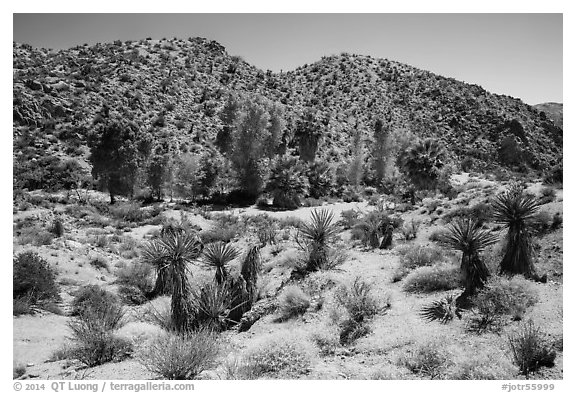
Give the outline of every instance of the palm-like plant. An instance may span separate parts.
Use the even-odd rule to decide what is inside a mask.
[[[239,256],[239,251],[235,248],[227,243],[221,242],[217,242],[208,244],[203,251],[202,262],[207,267],[216,269],[215,276],[215,282],[221,286],[228,279],[228,272],[226,266],[229,263]]]
[[[465,284],[465,291],[461,296],[464,298],[475,294],[476,290],[483,287],[489,275],[489,271],[486,265],[479,255],[485,248],[497,242],[497,236],[482,228],[476,219],[470,218],[466,219],[460,219],[449,225],[442,239],[445,244],[454,249],[462,252],[461,269]]]
[[[149,298],[153,298],[157,296],[167,295],[171,293],[171,281],[169,275],[168,277],[169,270],[165,268],[166,264],[164,250],[159,241],[152,241],[144,245],[142,252],[142,261],[149,264],[155,268],[157,277],[153,290],[146,296]]]
[[[310,271],[314,271],[318,270],[324,266],[328,258],[328,253],[329,247],[338,233],[338,226],[334,221],[334,215],[331,211],[324,209],[314,209],[311,214],[311,219],[310,223],[304,223],[300,228],[298,234],[297,241],[301,248],[306,249],[309,254],[306,270]]]
[[[452,295],[449,295],[442,299],[434,301],[430,304],[423,307],[420,312],[420,316],[425,320],[429,322],[439,320],[443,324],[445,324],[457,317],[461,320],[462,310],[458,305],[457,298]]]
[[[399,167],[411,180],[416,187],[424,189],[435,186],[441,171],[445,164],[445,151],[441,144],[435,139],[428,138],[422,141],[419,141],[398,156],[398,161]]]
[[[171,302],[171,310],[172,326],[179,332],[183,333],[191,330],[191,318],[193,314],[193,310],[190,304],[190,286],[188,280],[188,264],[197,258],[202,251],[203,245],[200,239],[194,234],[179,231],[168,233],[163,237],[153,240],[146,248],[146,258],[152,258],[157,267],[157,271],[162,272],[170,282]]]
[[[520,186],[514,185],[505,192],[495,197],[493,201],[494,213],[493,218],[498,223],[504,224],[508,229],[506,240],[505,252],[500,265],[500,273],[511,274],[509,275],[522,274],[529,279],[535,276],[535,268],[532,258],[533,250],[532,239],[529,226],[531,220],[537,212],[540,205],[539,201],[535,196],[525,193]]]

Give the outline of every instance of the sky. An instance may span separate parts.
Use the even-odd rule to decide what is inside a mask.
[[[518,97],[528,104],[548,102],[563,102],[563,15],[558,14],[371,14],[13,14],[13,40],[34,46],[58,49],[84,44],[125,40],[172,38],[204,37],[215,40],[225,46],[229,54],[242,56],[248,62],[264,70],[289,71],[301,65],[319,60],[322,56],[347,52],[394,60],[465,82],[480,85],[490,92]]]

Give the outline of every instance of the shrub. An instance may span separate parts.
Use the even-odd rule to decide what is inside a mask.
[[[51,229],[51,232],[57,237],[62,237],[64,233],[64,227],[61,220],[57,218],[56,220],[55,218],[53,225]]]
[[[339,223],[343,226],[344,229],[350,229],[356,225],[359,217],[360,215],[360,211],[353,209],[349,209],[351,210],[345,210],[340,213],[341,217],[341,219]]]
[[[228,228],[222,228],[204,231],[202,231],[198,234],[200,238],[204,244],[219,242],[227,243],[231,241],[239,234],[239,230],[235,227],[230,227]]]
[[[415,269],[415,270],[408,274],[404,281],[404,290],[408,292],[428,292],[450,290],[458,288],[462,285],[460,270],[457,266],[450,264],[437,264],[432,266],[423,266]]]
[[[469,207],[462,207],[450,210],[449,212],[445,213],[442,217],[446,223],[450,223],[453,219],[457,218],[466,219],[475,219],[478,223],[478,225],[482,225],[490,220],[492,216],[493,212],[493,208],[490,204],[484,203],[479,203]]]
[[[79,361],[89,367],[91,367],[113,361],[121,360],[130,355],[132,351],[132,345],[128,340],[115,336],[113,332],[123,326],[123,320],[124,312],[120,305],[112,303],[103,303],[96,305],[92,305],[84,309],[75,319],[71,320],[68,324],[72,332],[72,340],[75,345],[70,351],[70,357]]]
[[[138,357],[139,362],[149,371],[165,379],[172,380],[179,380],[194,379],[202,372],[215,366],[215,360],[220,350],[216,334],[205,330],[195,332],[191,332],[184,335],[180,335],[172,333],[166,333],[159,336],[146,347]]]
[[[105,314],[108,307],[113,307],[119,309],[121,308],[119,300],[116,295],[96,285],[88,285],[79,289],[74,295],[74,297],[71,303],[71,316],[80,316],[86,313],[94,312],[98,313],[100,310]]]
[[[20,232],[19,239],[19,243],[22,245],[31,244],[35,246],[50,245],[54,238],[54,234],[51,232],[44,229],[32,228],[23,228]]]
[[[431,244],[420,244],[413,246],[407,246],[399,248],[400,258],[400,263],[398,268],[395,272],[393,278],[394,282],[398,281],[407,276],[412,269],[424,266],[431,266],[437,263],[444,262],[448,259],[443,250],[439,247]]]
[[[413,219],[409,222],[404,223],[404,224],[402,228],[402,233],[404,237],[405,240],[412,240],[416,238],[421,222]]]
[[[510,315],[517,319],[521,319],[527,309],[537,303],[538,299],[538,295],[533,283],[519,276],[516,276],[509,280],[501,277],[490,279],[485,288],[476,297],[474,303],[482,313],[492,313],[498,315]]]
[[[485,351],[479,348],[475,349],[474,353],[461,357],[456,363],[449,374],[449,379],[454,380],[497,380],[514,379],[517,373],[510,361],[503,356],[500,356],[491,350]]]
[[[515,320],[521,320],[527,309],[532,306],[538,301],[537,293],[533,286],[534,284],[519,276],[515,276],[510,280],[501,277],[495,278],[491,278],[483,289],[472,299],[472,303],[477,309],[478,314],[471,319],[469,329],[479,333],[488,329],[499,330],[504,321],[501,319],[505,316],[510,316]]]
[[[266,340],[256,347],[248,351],[244,359],[242,374],[258,378],[264,376],[268,377],[287,376],[296,376],[308,373],[311,362],[311,356],[308,350],[304,346],[303,341],[292,337],[275,337]]]
[[[97,256],[89,260],[90,265],[99,270],[104,269],[102,270],[110,271],[108,262],[105,257],[101,256],[102,255],[97,255]]]
[[[339,343],[342,345],[348,345],[352,343],[358,339],[367,335],[371,333],[371,328],[362,322],[358,322],[352,319],[345,319],[340,325],[340,330]]]
[[[18,364],[13,366],[13,379],[16,379],[22,376],[26,373],[26,366],[22,364]]]
[[[300,287],[293,285],[284,288],[282,293],[279,298],[279,307],[281,315],[280,320],[286,320],[304,314],[310,305],[310,297],[304,293]]]
[[[531,319],[515,333],[508,335],[509,345],[511,350],[514,363],[519,367],[521,373],[527,377],[530,372],[536,371],[541,367],[553,367],[556,356],[556,352],[547,337],[539,328],[535,326]]]
[[[325,329],[313,332],[310,337],[313,343],[319,348],[321,356],[330,356],[335,355],[340,345],[338,334],[329,330]]]
[[[125,286],[132,287],[139,289],[141,293],[146,294],[152,290],[154,284],[152,278],[153,268],[149,263],[132,262],[117,270],[118,281]]]
[[[56,274],[45,259],[41,258],[38,254],[31,251],[19,253],[13,260],[13,299],[26,299],[26,301],[22,300],[18,300],[17,303],[22,303],[35,304],[39,302],[60,300],[59,290],[55,280]]]
[[[389,307],[391,305],[380,306],[377,299],[372,294],[372,285],[364,281],[359,277],[356,277],[350,286],[341,286],[335,293],[335,299],[337,303],[345,308],[351,320],[360,323],[371,318],[384,309]]]
[[[430,341],[419,345],[414,349],[408,353],[405,357],[400,360],[402,364],[415,374],[420,374],[431,379],[443,379],[446,377],[447,371],[453,362],[444,342],[436,341]]]

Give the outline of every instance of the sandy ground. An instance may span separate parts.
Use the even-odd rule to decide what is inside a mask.
[[[498,356],[504,357],[507,349],[507,336],[488,333],[479,336],[465,333],[466,320],[456,320],[447,325],[423,322],[418,315],[420,308],[432,300],[441,298],[447,293],[409,294],[402,289],[403,282],[391,282],[399,260],[397,246],[406,242],[396,233],[394,250],[367,250],[357,244],[349,250],[349,257],[340,270],[321,274],[338,284],[349,283],[356,275],[373,284],[374,294],[384,302],[390,300],[391,308],[369,322],[372,333],[360,339],[352,347],[340,349],[338,353],[325,357],[314,355],[310,372],[300,378],[313,379],[359,379],[370,378],[384,367],[394,367],[399,358],[423,341],[437,339],[444,342],[457,359],[488,347]],[[139,363],[133,359],[84,370],[67,361],[47,362],[53,353],[67,342],[69,317],[42,311],[36,315],[13,317],[14,364],[27,365],[25,377],[31,378],[94,379],[148,379],[154,377]],[[75,227],[69,230],[63,239],[58,239],[48,246],[23,246],[14,241],[14,253],[29,249],[36,251],[58,270],[63,300],[60,306],[64,312],[68,311],[71,296],[77,288],[87,284],[98,284],[115,292],[116,268],[132,261],[115,252],[94,245],[95,229]],[[297,336],[315,351],[310,339],[316,331],[330,332],[336,328],[332,319],[335,307],[328,295],[324,307],[318,311],[309,311],[303,317],[280,323],[275,321],[278,315],[266,315],[246,333],[227,332],[223,334],[228,349],[235,353],[257,347],[268,337]],[[541,241],[545,266],[557,272],[557,276],[546,284],[537,284],[541,299],[526,317],[545,327],[549,334],[562,337],[562,235],[561,231],[547,236]],[[405,222],[414,219],[422,223],[417,238],[411,244],[428,242],[428,236],[443,225],[440,212],[445,212],[460,204],[464,206],[484,201],[501,188],[500,184],[484,180],[477,181],[465,173],[454,180],[467,188],[454,201],[440,200],[436,209],[429,208],[429,201],[424,200],[422,206],[403,215]],[[318,208],[328,208],[338,217],[343,210],[354,209],[366,211],[374,208],[365,202],[328,204],[321,207],[302,208],[295,211],[268,211],[267,215],[277,218],[295,217],[304,220],[309,219],[311,211]],[[275,263],[283,258],[284,252],[274,258],[266,248],[263,252],[271,269],[262,280],[276,280],[276,287],[289,278],[289,272]],[[130,322],[120,333],[126,337],[136,339],[157,335],[157,327],[140,322]],[[140,243],[160,227],[154,224],[124,230],[122,235],[134,239]],[[37,216],[49,222],[51,213],[42,208],[15,213],[14,220]],[[185,212],[191,222],[205,229],[211,229],[212,223],[199,215]],[[543,377],[562,378],[562,352],[555,368],[544,371]],[[558,190],[556,200],[545,207],[550,212],[562,211],[562,191]],[[265,213],[254,207],[230,210],[237,215],[255,215]],[[89,264],[97,255],[107,259],[109,269],[100,269]],[[180,211],[168,209],[163,215],[180,220]],[[532,184],[529,189],[535,193],[541,192],[542,184]],[[115,228],[105,228],[102,233],[111,237]],[[416,378],[413,374],[402,374],[401,378]],[[350,233],[344,232],[341,237],[348,240]]]

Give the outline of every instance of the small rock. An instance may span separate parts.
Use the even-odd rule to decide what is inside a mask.
[[[26,367],[33,367],[34,365],[34,363],[27,363]]]

